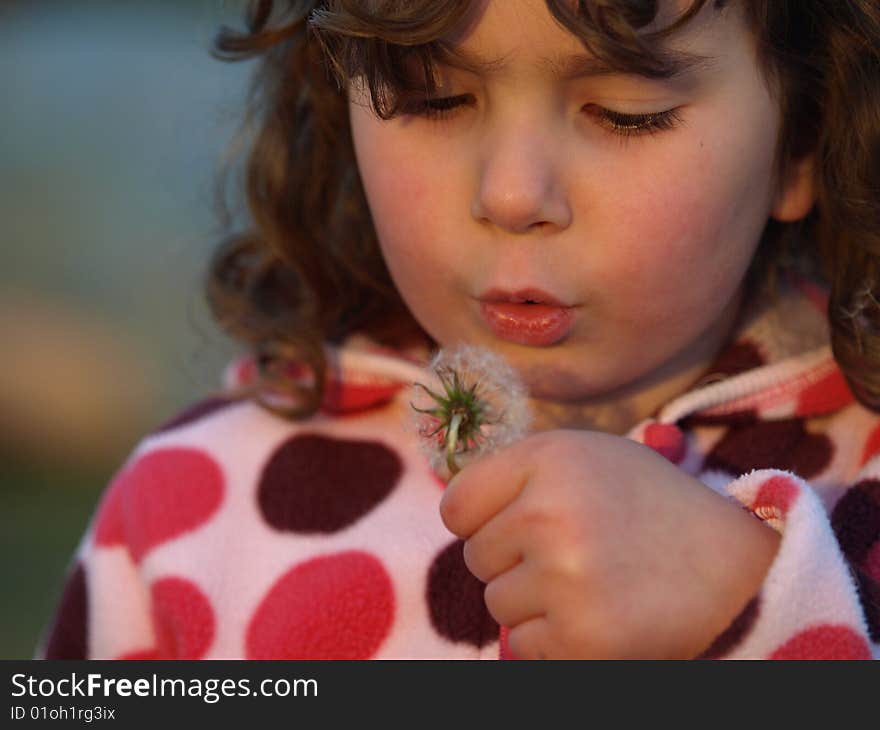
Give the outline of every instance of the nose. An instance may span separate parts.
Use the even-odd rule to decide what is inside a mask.
[[[571,210],[565,192],[560,168],[561,162],[557,146],[540,131],[523,124],[516,126],[511,125],[504,131],[497,130],[483,147],[483,152],[479,159],[479,178],[471,209],[472,217],[483,223],[490,223],[510,233],[524,233],[541,229],[559,229],[567,227],[571,221]]]

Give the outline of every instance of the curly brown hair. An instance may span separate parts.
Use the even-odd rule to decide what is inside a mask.
[[[306,417],[319,408],[325,390],[325,342],[338,342],[354,331],[364,332],[381,344],[395,346],[418,340],[432,344],[405,307],[383,261],[355,161],[345,92],[349,80],[363,77],[375,112],[384,119],[394,117],[409,94],[433,92],[432,66],[455,52],[442,38],[458,26],[472,3],[464,0],[250,0],[244,32],[223,27],[215,38],[213,55],[223,60],[262,59],[253,78],[242,135],[249,143],[243,179],[252,226],[223,240],[210,264],[206,285],[208,304],[222,328],[254,353],[261,378],[252,394],[266,407],[292,418]],[[710,1],[718,9],[739,4],[756,39],[759,66],[782,112],[775,161],[778,176],[795,160],[814,154],[818,202],[804,219],[791,224],[769,220],[745,281],[750,292],[761,286],[773,293],[780,268],[793,267],[824,280],[830,289],[828,314],[833,352],[857,399],[880,412],[880,303],[875,296],[880,245],[880,6],[866,0],[696,0],[673,24],[656,32],[638,32],[657,17],[658,0],[545,0],[551,14],[593,54],[618,69],[660,79],[670,74],[670,57],[659,43],[684,25]],[[298,407],[286,410],[259,398],[264,390],[285,391],[295,396]],[[304,385],[284,376],[287,362],[304,364],[314,377]],[[217,191],[221,214],[228,225],[225,174]]]

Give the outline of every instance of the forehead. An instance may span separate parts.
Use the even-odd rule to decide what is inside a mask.
[[[592,63],[582,41],[566,29],[552,16],[544,0],[475,0],[460,26],[443,38],[455,50],[459,67],[489,75],[499,75],[516,70],[517,62],[529,62],[557,76],[591,75],[611,71],[601,64]],[[693,70],[712,65],[710,53],[721,46],[727,33],[730,1],[707,0],[699,12],[682,27],[664,41],[663,47],[670,51],[680,51],[683,71],[693,65]],[[669,27],[691,7],[693,0],[659,0],[656,15],[651,23],[638,30],[641,35]]]
[[[494,41],[504,39],[511,45],[534,42],[543,38],[548,42],[560,46],[561,51],[577,49],[584,50],[580,40],[567,31],[550,13],[547,0],[474,0],[458,28],[445,36],[444,40],[454,46],[490,45]],[[711,33],[731,13],[727,12],[734,3],[729,0],[707,0],[699,12],[669,38],[669,45],[686,42]],[[641,34],[649,34],[669,27],[695,4],[694,0],[658,0],[656,13],[651,23],[637,30]]]

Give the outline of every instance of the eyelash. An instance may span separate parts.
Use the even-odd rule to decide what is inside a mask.
[[[424,117],[431,120],[444,120],[454,115],[456,109],[464,105],[470,99],[465,95],[457,96],[413,99],[404,105],[402,111],[406,114]]]
[[[640,136],[646,134],[654,134],[674,128],[684,121],[676,109],[657,112],[634,114],[626,114],[592,105],[593,113],[600,121],[600,125],[613,134],[623,137]],[[470,103],[469,95],[458,96],[417,99],[405,105],[403,112],[407,114],[422,117],[432,121],[444,121],[454,116],[459,108]]]
[[[676,108],[664,111],[639,114],[624,114],[600,107],[596,107],[598,117],[603,125],[613,133],[622,137],[638,136],[646,134],[656,134],[668,130],[676,128],[683,120]]]

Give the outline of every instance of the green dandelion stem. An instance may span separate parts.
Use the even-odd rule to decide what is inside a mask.
[[[459,468],[455,460],[455,452],[458,440],[459,429],[462,419],[462,413],[453,413],[446,435],[447,466],[451,474],[454,475],[458,473]]]

